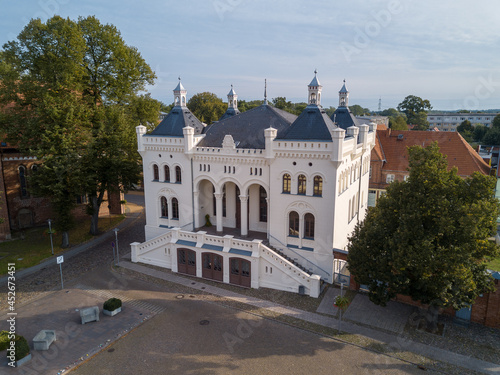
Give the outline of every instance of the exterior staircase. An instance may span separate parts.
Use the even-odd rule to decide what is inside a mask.
[[[293,259],[288,256],[281,251],[272,246],[268,241],[264,241],[263,244],[270,249],[293,264],[300,269],[306,273],[310,276],[314,273],[304,267]]]

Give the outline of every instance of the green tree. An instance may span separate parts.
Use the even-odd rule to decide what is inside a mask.
[[[488,130],[489,129],[485,126],[481,124],[479,124],[475,126],[474,125],[473,138],[476,142],[482,142],[482,141]]]
[[[497,115],[496,115],[492,121],[491,126],[493,128],[500,128],[500,114],[499,114]]]
[[[238,110],[239,108],[240,112],[244,112],[259,106],[263,104],[263,101],[261,100],[255,100],[251,101],[239,100],[238,103]]]
[[[135,142],[135,126],[142,122],[147,123],[157,121],[159,105],[147,95],[140,95],[145,89],[146,85],[154,82],[155,75],[136,49],[126,45],[117,29],[112,25],[103,25],[94,17],[79,18],[77,22],[55,16],[43,23],[39,20],[31,20],[15,40],[6,44],[0,58],[0,78],[2,82],[0,89],[0,104],[10,104],[7,131],[10,139],[17,143],[23,151],[36,155],[44,164],[47,160],[47,168],[40,168],[40,179],[50,183],[51,179],[42,177],[43,173],[58,173],[49,189],[55,195],[64,193],[74,198],[75,189],[89,197],[88,211],[91,216],[91,234],[98,233],[98,215],[106,191],[126,190],[139,180],[140,167]],[[51,158],[58,161],[60,168],[54,170]],[[67,169],[77,169],[77,174]],[[67,151],[68,159],[62,159]],[[69,198],[60,201],[68,202]]]
[[[218,121],[221,116],[226,112],[227,106],[224,102],[213,93],[207,92],[203,92],[194,95],[188,102],[187,105],[191,112],[201,121],[209,124],[215,121]]]
[[[472,132],[474,129],[470,121],[468,120],[464,120],[457,128],[456,130],[461,133],[462,133],[466,131]]]
[[[400,103],[399,103],[397,108],[399,112],[404,112],[407,118],[407,123],[414,125],[413,130],[427,130],[429,126],[427,119],[427,111],[433,109],[429,101],[413,95],[409,95]]]
[[[286,97],[277,97],[272,99],[272,103],[274,107],[285,110],[289,109],[292,107],[292,103],[291,102],[286,100]]]
[[[380,112],[380,115],[383,116],[392,117],[396,117],[402,114],[395,109],[393,108],[389,108]]]
[[[473,140],[474,136],[474,127],[470,122],[469,120],[464,120],[457,128],[456,130],[460,133],[465,140],[470,143]]]
[[[325,108],[326,115],[327,114],[330,118],[333,115],[336,109],[335,107],[331,106],[327,108]]]
[[[389,127],[394,130],[408,130],[408,127],[404,116],[403,115],[399,115],[394,117],[389,117]]]
[[[349,109],[353,115],[358,116],[362,116],[370,113],[370,110],[368,108],[364,108],[359,105],[356,104],[349,107]]]
[[[387,187],[387,194],[379,199],[376,206],[369,210],[365,220],[356,226],[348,246],[348,256],[349,268],[358,283],[368,285],[370,301],[383,306],[399,293],[410,296],[414,300],[428,304],[432,323],[436,322],[438,309],[450,306],[457,309],[470,305],[482,293],[493,290],[492,278],[486,271],[485,260],[498,255],[498,246],[487,239],[496,231],[496,220],[500,213],[500,204],[494,196],[495,179],[476,172],[465,180],[458,176],[455,168],[448,170],[447,160],[439,151],[436,142],[424,148],[416,146],[409,147],[409,179],[403,182],[394,182]]]
[[[487,128],[487,130],[482,139],[482,143],[486,145],[500,145],[500,128]]]

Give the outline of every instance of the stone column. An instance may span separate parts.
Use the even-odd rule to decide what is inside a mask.
[[[248,203],[247,205],[248,200],[248,196],[246,195],[240,195],[239,198],[240,198],[241,206],[241,235],[243,236],[247,236],[248,234]]]
[[[199,191],[195,191],[193,192],[194,206],[194,219],[193,217],[194,223],[194,228],[197,228],[201,226],[199,222]]]
[[[223,217],[223,207],[222,203],[223,193],[214,193],[214,195],[216,199],[216,228],[217,232],[222,232],[223,230],[223,225],[222,221]]]

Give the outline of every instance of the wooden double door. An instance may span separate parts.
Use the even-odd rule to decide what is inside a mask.
[[[177,251],[178,272],[190,275],[196,276],[196,252],[192,250],[183,248],[179,248]]]
[[[251,286],[251,262],[241,258],[230,258],[230,283],[233,284],[242,286],[250,288]]]
[[[219,255],[212,253],[202,253],[202,278],[212,279],[218,281],[223,281],[223,257]]]

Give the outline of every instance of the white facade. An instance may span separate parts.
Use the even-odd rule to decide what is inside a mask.
[[[138,149],[143,159],[146,214],[146,243],[132,245],[133,260],[165,267],[172,270],[255,288],[264,287],[304,293],[317,297],[320,291],[320,279],[330,283],[334,281],[334,251],[344,252],[355,224],[364,217],[367,208],[370,156],[371,150],[375,144],[376,124],[349,126],[346,131],[325,116],[320,106],[321,86],[315,77],[309,86],[309,112],[287,122],[275,127],[273,118],[266,124],[259,123],[265,141],[259,148],[242,148],[241,134],[239,121],[261,121],[276,113],[281,121],[282,113],[266,104],[256,109],[254,113],[238,114],[200,131],[190,126],[183,127],[181,137],[168,120],[156,134],[146,134],[143,126],[137,127]],[[308,133],[300,128],[303,116],[315,116],[319,124],[312,123]],[[216,228],[216,234],[207,234],[207,220]],[[239,233],[243,239],[237,239],[225,233],[228,229]],[[253,239],[256,231],[260,238],[268,238],[263,241]],[[213,139],[224,139],[216,147]],[[252,127],[249,132],[246,138],[253,138]],[[236,129],[231,135],[224,129]],[[301,132],[306,139],[296,139]],[[234,109],[234,99],[229,105]]]
[[[456,131],[456,129],[462,122],[466,120],[470,121],[472,125],[481,124],[487,127],[491,127],[491,123],[494,118],[498,113],[458,113],[448,112],[450,113],[428,114],[427,119],[429,123],[429,126],[431,129],[436,128],[442,131]]]

